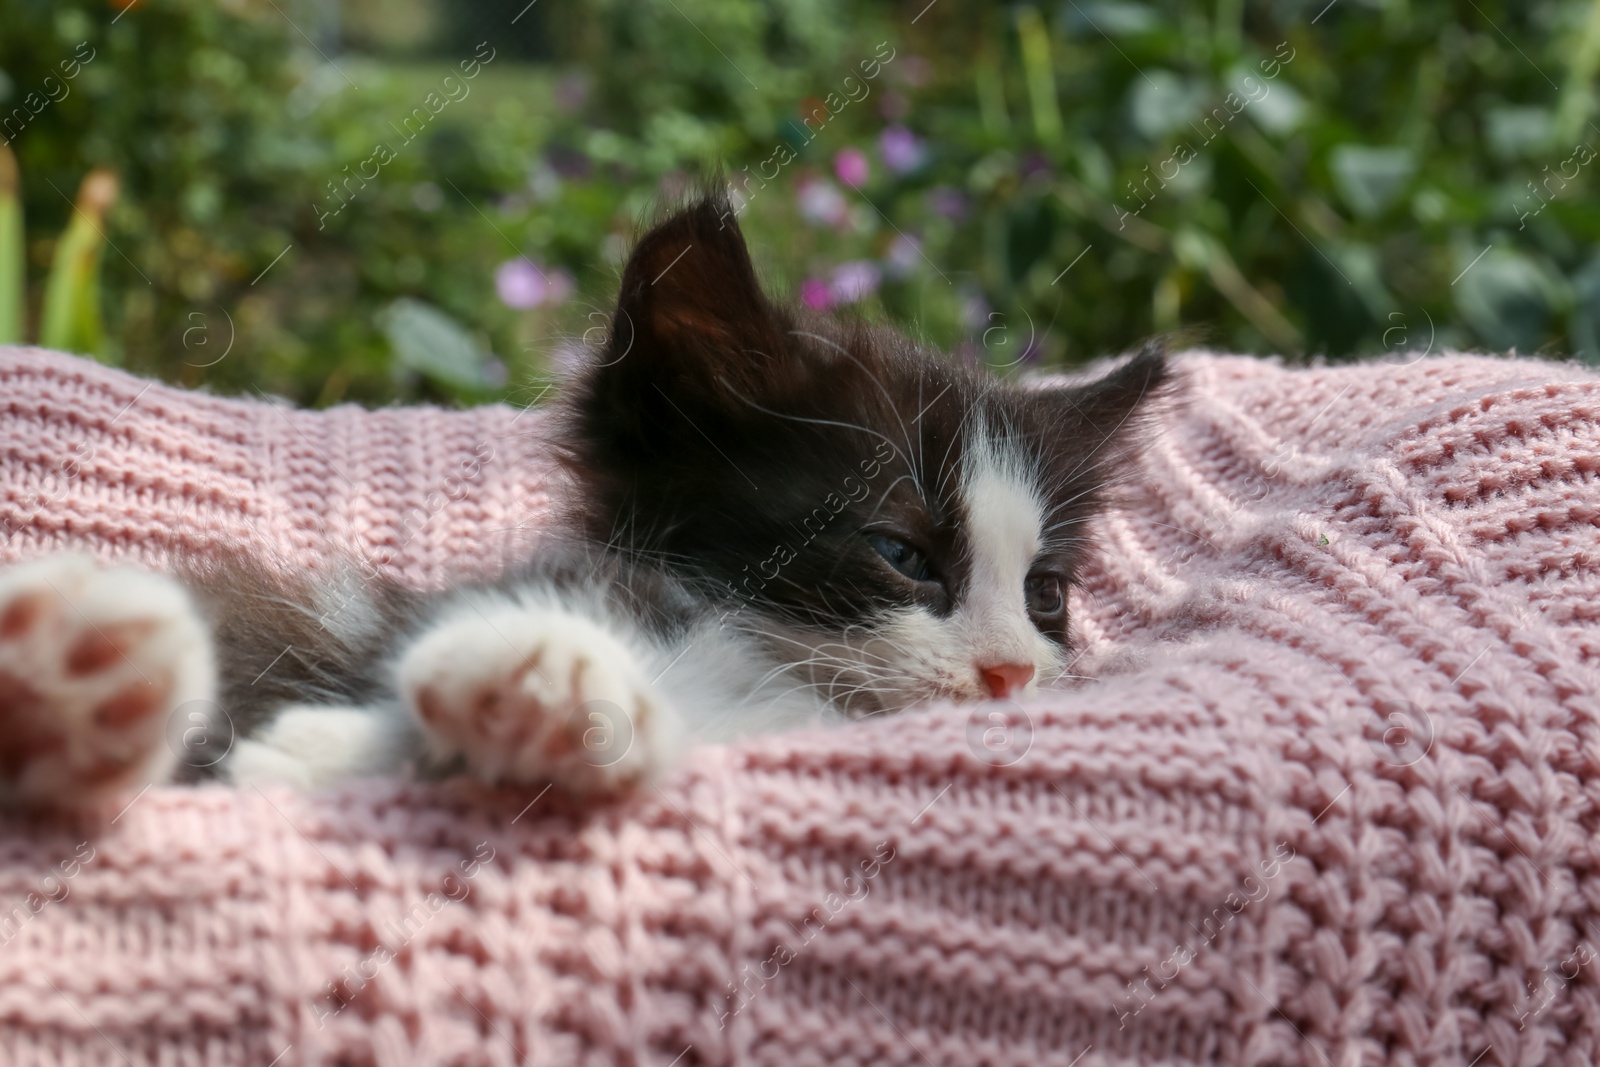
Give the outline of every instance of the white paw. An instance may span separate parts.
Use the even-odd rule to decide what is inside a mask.
[[[192,701],[212,702],[215,690],[213,657],[207,629],[183,588],[171,579],[127,567],[103,568],[84,555],[64,554],[0,569],[0,801],[31,806],[89,809],[126,788],[165,779],[178,758],[164,737],[172,711]]]
[[[224,774],[238,785],[291,784],[307,790],[321,788],[348,778],[392,773],[405,767],[414,735],[398,714],[373,708],[290,705],[279,711],[271,722],[234,746],[224,767]]]
[[[613,792],[657,773],[675,759],[683,735],[674,712],[653,692],[644,663],[612,633],[586,618],[557,609],[493,603],[480,611],[466,607],[423,634],[405,653],[399,665],[400,692],[422,727],[434,756],[444,761],[462,755],[473,772],[489,781],[554,782],[576,793]]]

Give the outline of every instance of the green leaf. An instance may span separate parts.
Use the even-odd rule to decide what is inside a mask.
[[[1051,145],[1059,142],[1062,132],[1062,120],[1057,99],[1057,88],[1054,74],[1049,34],[1042,18],[1036,9],[1030,6],[1017,8],[1015,15],[1030,101],[1032,107],[1036,134],[1042,143]]]
[[[1400,305],[1388,290],[1382,276],[1382,264],[1378,249],[1371,245],[1355,241],[1329,241],[1326,252],[1339,266],[1339,270],[1365,306],[1374,321],[1385,321],[1387,314]]]
[[[1068,11],[1069,24],[1096,35],[1102,33],[1109,36],[1122,36],[1146,33],[1159,27],[1161,23],[1161,17],[1147,5],[1129,2],[1104,2],[1075,4]]]
[[[443,384],[464,390],[479,390],[494,387],[490,371],[493,356],[481,348],[465,328],[443,311],[429,304],[410,298],[399,298],[378,312],[378,325],[390,343],[400,365],[423,374]]]
[[[1571,332],[1573,354],[1588,366],[1600,365],[1600,252],[1595,252],[1582,269],[1572,277],[1575,300]]]
[[[1453,286],[1457,312],[1488,347],[1499,350],[1515,348],[1525,352],[1538,349],[1546,334],[1553,298],[1550,282],[1539,265],[1528,257],[1512,250],[1491,249],[1477,262],[1469,267],[1470,259],[1464,251],[1457,256],[1465,272]]]
[[[1401,147],[1374,147],[1355,145],[1339,145],[1331,151],[1329,164],[1334,183],[1342,199],[1358,215],[1369,218],[1380,214],[1402,194],[1416,169],[1416,161],[1410,149]]]
[[[1204,102],[1204,95],[1198,88],[1172,72],[1158,69],[1149,71],[1147,77],[1134,79],[1129,111],[1135,128],[1150,140],[1159,140],[1188,121],[1198,113]]]
[[[1550,143],[1552,135],[1552,117],[1548,109],[1537,107],[1501,107],[1489,109],[1485,115],[1485,135],[1492,153],[1503,161],[1531,157],[1546,149]]]
[[[25,274],[23,223],[18,169],[14,155],[6,145],[0,143],[0,344],[14,344],[22,342]]]
[[[100,268],[105,246],[105,214],[118,195],[118,181],[112,173],[103,169],[90,172],[81,183],[69,222],[57,245],[45,292],[40,329],[40,344],[51,349],[105,356],[105,338],[100,308]]]
[[[1259,70],[1236,65],[1229,73],[1226,84],[1248,102],[1248,111],[1252,119],[1269,134],[1282,135],[1290,133],[1299,127],[1305,115],[1306,105],[1302,97],[1283,79],[1266,79]]]

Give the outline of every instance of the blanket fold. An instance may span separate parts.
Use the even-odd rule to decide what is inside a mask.
[[[625,802],[585,811],[542,791],[369,780],[320,794],[157,786],[91,826],[0,820],[0,1062],[249,1065],[1074,1065],[1592,1064],[1600,1048],[1597,654],[1600,650],[1600,379],[1572,365],[1451,355],[1411,363],[1289,369],[1268,361],[1193,352],[1179,359],[1187,383],[1122,506],[1098,525],[1099,555],[1073,601],[1083,682],[1012,705],[937,706],[867,723],[701,750],[681,774]],[[547,515],[553,478],[538,411],[409,409],[309,411],[187,392],[51,352],[0,348],[0,563],[71,547],[161,568],[177,554],[244,545],[299,568],[354,554],[412,584],[439,585],[517,554]]]

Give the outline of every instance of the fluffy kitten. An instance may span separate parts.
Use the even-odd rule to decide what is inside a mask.
[[[289,576],[250,558],[190,561],[173,578],[62,555],[0,569],[0,801],[84,807],[141,782],[218,773],[241,783],[283,779],[313,786],[358,773],[467,771],[492,781],[553,782],[576,792],[611,791],[667,769],[691,740],[724,740],[800,723],[897,711],[923,699],[1015,698],[1060,675],[1068,642],[1067,591],[1086,553],[1085,527],[1131,454],[1140,413],[1168,376],[1162,354],[1149,350],[1089,385],[1009,385],[886,330],[779,305],[764,295],[728,205],[711,196],[672,216],[642,238],[626,267],[607,347],[567,383],[552,422],[552,443],[572,477],[562,521],[531,560],[487,585],[423,594],[344,570],[314,578]]]

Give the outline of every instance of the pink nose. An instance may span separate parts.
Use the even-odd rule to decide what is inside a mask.
[[[1004,663],[980,668],[979,673],[992,698],[1004,698],[1025,687],[1034,676],[1034,669],[1032,665],[1013,663]]]

